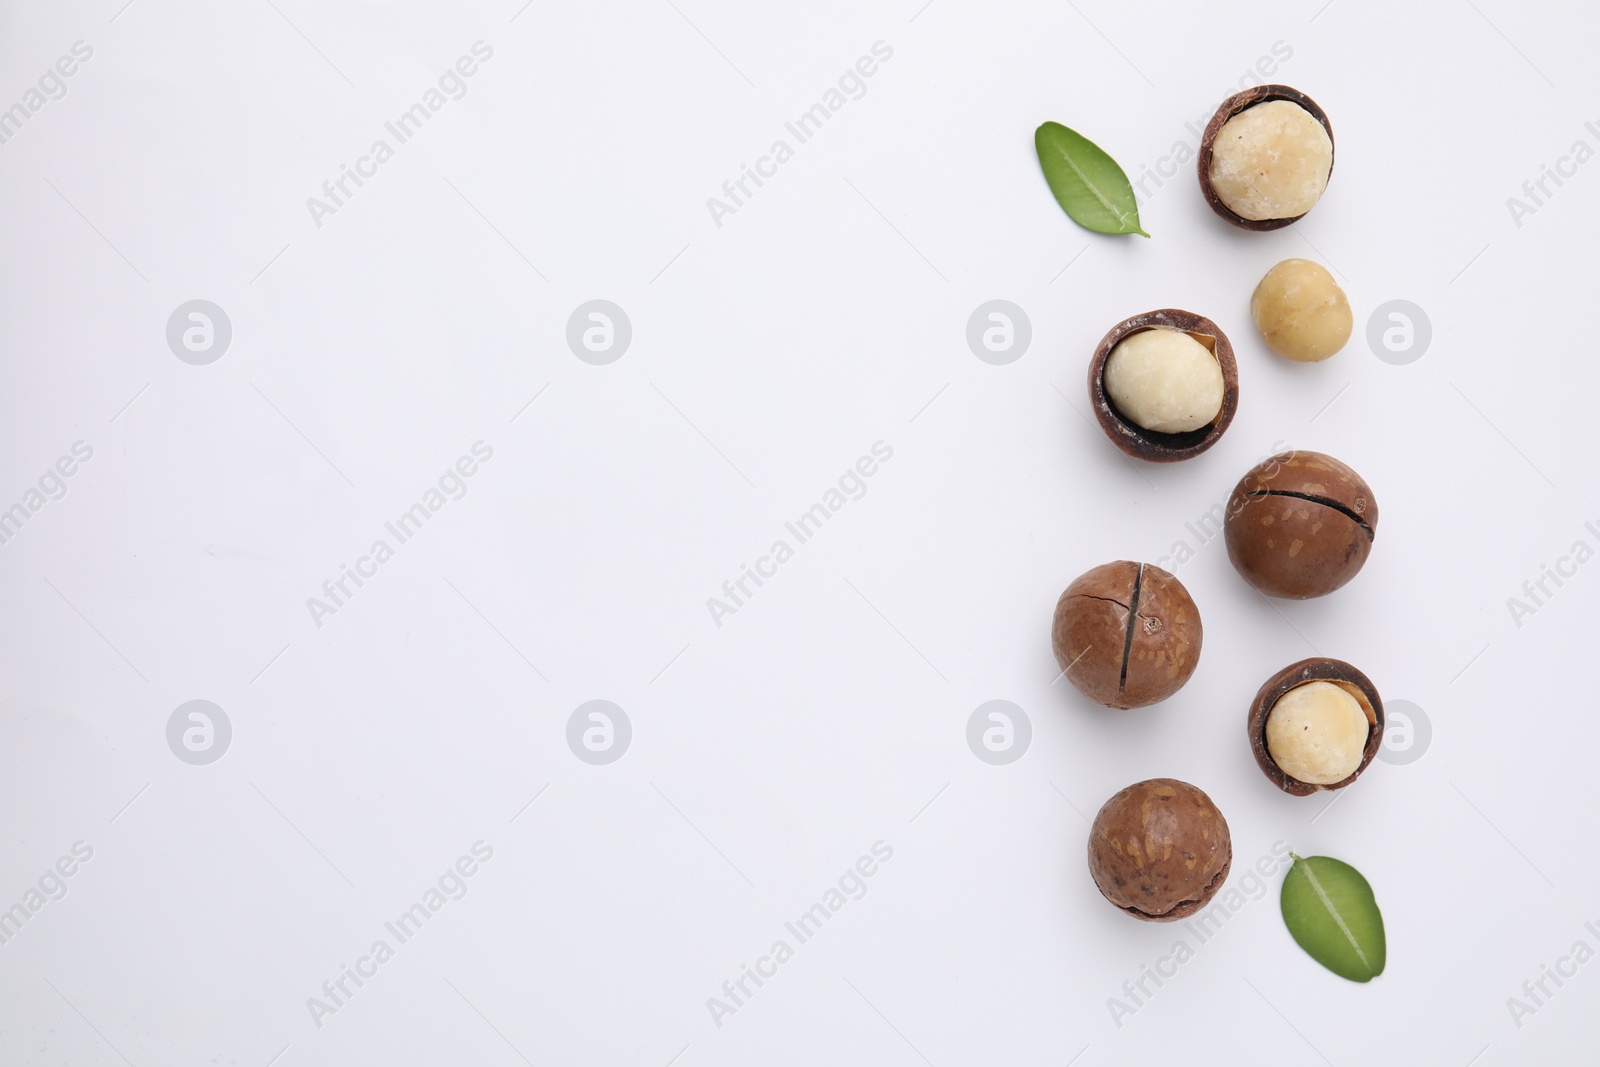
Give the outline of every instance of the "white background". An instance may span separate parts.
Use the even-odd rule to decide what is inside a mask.
[[[1600,565],[1586,565],[1518,627],[1506,604],[1600,520],[1594,468],[1596,182],[1592,161],[1517,226],[1506,201],[1582,139],[1599,149],[1594,11],[1575,3],[1281,4],[668,3],[101,0],[3,5],[0,106],[13,104],[80,39],[94,55],[0,152],[6,218],[0,327],[0,507],[10,507],[79,439],[94,455],[0,552],[7,629],[0,656],[0,908],[16,903],[77,840],[94,855],[0,951],[0,1061],[9,1064],[1067,1064],[1203,1062],[1568,1064],[1593,1060],[1600,963],[1589,963],[1519,1028],[1506,1004],[1596,921],[1594,638]],[[1055,597],[1078,572],[1115,557],[1158,561],[1275,441],[1335,453],[1369,478],[1383,511],[1374,554],[1357,581],[1323,602],[1269,604],[1241,583],[1215,540],[1178,570],[1205,616],[1205,653],[1189,685],[1158,709],[1112,714],[1057,683],[1047,632]],[[1235,877],[1278,842],[1351,861],[1371,879],[1388,926],[1388,972],[1364,987],[1326,973],[1289,940],[1271,883],[1119,1028],[1107,1004],[1183,931],[1129,921],[1101,899],[1084,866],[1085,818],[1122,785],[1157,774],[1191,780],[1214,797],[1233,829]],[[1326,107],[1339,151],[1330,190],[1308,219],[1274,234],[1236,232],[1210,214],[1186,165],[1143,203],[1144,238],[1089,235],[1061,214],[1039,174],[1031,133],[1046,118],[1081,129],[1137,176],[1172,151],[1279,41],[1292,52],[1275,73]],[[1085,419],[1084,366],[1112,322],[1163,305],[1213,316],[1238,349],[1243,403],[1218,447],[1176,467],[1134,467]],[[1264,677],[1314,651],[1349,659],[1432,720],[1432,747],[1408,766],[1380,761],[1336,802],[1283,795],[1256,770],[1241,726]],[[1248,293],[1269,265],[1295,255],[1335,268],[1356,312],[1357,336],[1326,364],[1293,366],[1268,354],[1248,323]],[[878,840],[895,850],[868,887],[720,1028],[706,1003]],[[480,439],[494,459],[346,605],[318,628],[305,604]],[[894,457],[745,607],[716,627],[705,603],[881,439]],[[306,203],[480,39],[494,58],[336,214],[315,225]],[[338,1012],[315,1025],[307,1002],[480,839],[494,858]],[[832,120],[719,228],[705,203],[881,39],[894,54]],[[633,744],[609,767],[581,763],[564,739],[572,709],[600,697],[627,710]],[[567,316],[595,297],[625,308],[634,340],[617,363],[591,367],[567,349]],[[191,767],[166,746],[167,718],[192,698],[225,708],[235,733],[221,761]],[[1026,309],[1033,343],[1012,365],[983,364],[965,343],[967,316],[995,297]],[[966,746],[967,717],[991,698],[1025,708],[1033,744],[1013,765],[985,765]],[[180,362],[164,339],[169,314],[196,297],[226,309],[232,346],[207,367]],[[1367,316],[1391,298],[1425,309],[1433,344],[1410,366],[1380,362],[1365,342]]]

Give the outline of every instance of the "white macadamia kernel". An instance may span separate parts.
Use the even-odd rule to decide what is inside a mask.
[[[1347,297],[1327,269],[1312,261],[1294,258],[1279,262],[1265,275],[1252,294],[1250,308],[1253,321],[1268,346],[1279,355],[1300,362],[1318,362],[1338,352],[1349,340],[1353,327],[1353,318]]]
[[[1304,108],[1287,100],[1270,100],[1246,109],[1225,121],[1214,139],[1209,174],[1211,186],[1222,203],[1237,216],[1254,221],[1294,218],[1304,214],[1316,204],[1327,185],[1333,158],[1333,144],[1324,126]]]
[[[1200,429],[1212,423],[1222,411],[1224,383],[1221,367],[1213,352],[1186,332],[1164,327],[1140,331],[1123,339],[1113,348],[1106,361],[1103,374],[1104,387],[1118,413],[1144,429],[1164,433],[1180,433]]]
[[[1340,685],[1325,681],[1312,681],[1290,690],[1274,704],[1267,717],[1265,729],[1268,750],[1275,764],[1293,779],[1313,785],[1330,785],[1351,776],[1361,765],[1371,726],[1362,705]]]

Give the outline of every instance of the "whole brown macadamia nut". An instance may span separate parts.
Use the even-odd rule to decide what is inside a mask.
[[[1191,596],[1175,576],[1153,565],[1118,560],[1095,568],[1076,578],[1058,599],[1052,626],[1052,647],[1059,666],[1081,693],[1100,704],[1119,709],[1142,707],[1168,698],[1185,684],[1197,665],[1203,639],[1199,612]]]
[[[1326,595],[1345,585],[1360,571],[1372,549],[1379,513],[1371,488],[1353,469],[1324,453],[1293,451],[1270,457],[1247,473],[1233,490],[1223,524],[1228,556],[1241,576],[1260,592],[1279,598],[1306,599]]]
[[[1133,917],[1146,921],[1167,922],[1188,917],[1206,905],[1224,884],[1231,865],[1231,838],[1226,820],[1207,795],[1191,784],[1168,777],[1139,782],[1116,793],[1101,807],[1092,824],[1088,845],[1088,864],[1094,881],[1107,900]]]

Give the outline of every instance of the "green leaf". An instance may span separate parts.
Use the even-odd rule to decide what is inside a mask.
[[[1056,122],[1046,122],[1036,130],[1036,148],[1045,177],[1056,199],[1068,216],[1086,229],[1107,234],[1138,234],[1149,237],[1140,227],[1137,203],[1130,184],[1122,168],[1099,147],[1075,131]]]
[[[1295,863],[1285,878],[1281,895],[1281,909],[1287,928],[1300,947],[1330,971],[1354,982],[1366,982],[1383,972],[1386,961],[1386,942],[1382,916],[1369,883],[1356,869],[1339,860],[1323,856],[1304,858],[1292,854]]]

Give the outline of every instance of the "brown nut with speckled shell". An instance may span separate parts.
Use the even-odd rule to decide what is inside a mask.
[[[1306,599],[1326,595],[1345,585],[1359,572],[1371,552],[1379,512],[1370,486],[1349,466],[1323,453],[1294,451],[1270,457],[1246,474],[1233,490],[1223,524],[1229,558],[1243,578],[1262,593],[1279,598]]]
[[[1386,717],[1381,698],[1372,680],[1349,663],[1321,656],[1294,663],[1270,677],[1256,694],[1247,716],[1247,730],[1252,751],[1263,773],[1275,786],[1292,795],[1305,796],[1321,791],[1342,789],[1357,779],[1381,748]],[[1358,727],[1364,727],[1364,738],[1351,736],[1346,728],[1342,741],[1335,718],[1341,713],[1340,704],[1345,704]],[[1314,782],[1295,777],[1290,770],[1313,777],[1301,767],[1338,767]],[[1295,699],[1319,687],[1328,687],[1328,698],[1319,702]],[[1289,723],[1276,721],[1293,716]]]
[[[1239,400],[1238,368],[1231,342],[1216,323],[1201,315],[1179,309],[1166,308],[1135,315],[1113,326],[1099,343],[1091,359],[1088,375],[1088,389],[1092,408],[1104,433],[1123,453],[1148,462],[1175,462],[1195,457],[1212,447],[1227,429],[1236,414]],[[1162,432],[1144,427],[1118,408],[1107,383],[1108,362],[1120,344],[1138,333],[1170,329],[1193,339],[1215,358],[1221,377],[1222,390],[1220,408],[1205,426],[1178,432]]]
[[[1058,600],[1052,626],[1052,644],[1057,663],[1081,693],[1100,704],[1119,709],[1142,707],[1168,698],[1186,683],[1197,665],[1203,639],[1199,612],[1191,596],[1175,576],[1153,565],[1118,560],[1095,568],[1074,579]]]
[[[1208,796],[1197,787],[1176,779],[1158,778],[1137,783],[1118,792],[1103,805],[1093,821],[1088,842],[1088,860],[1091,876],[1106,899],[1135,918],[1156,923],[1184,919],[1204,907],[1222,887],[1232,864],[1231,838],[1227,822]]]

